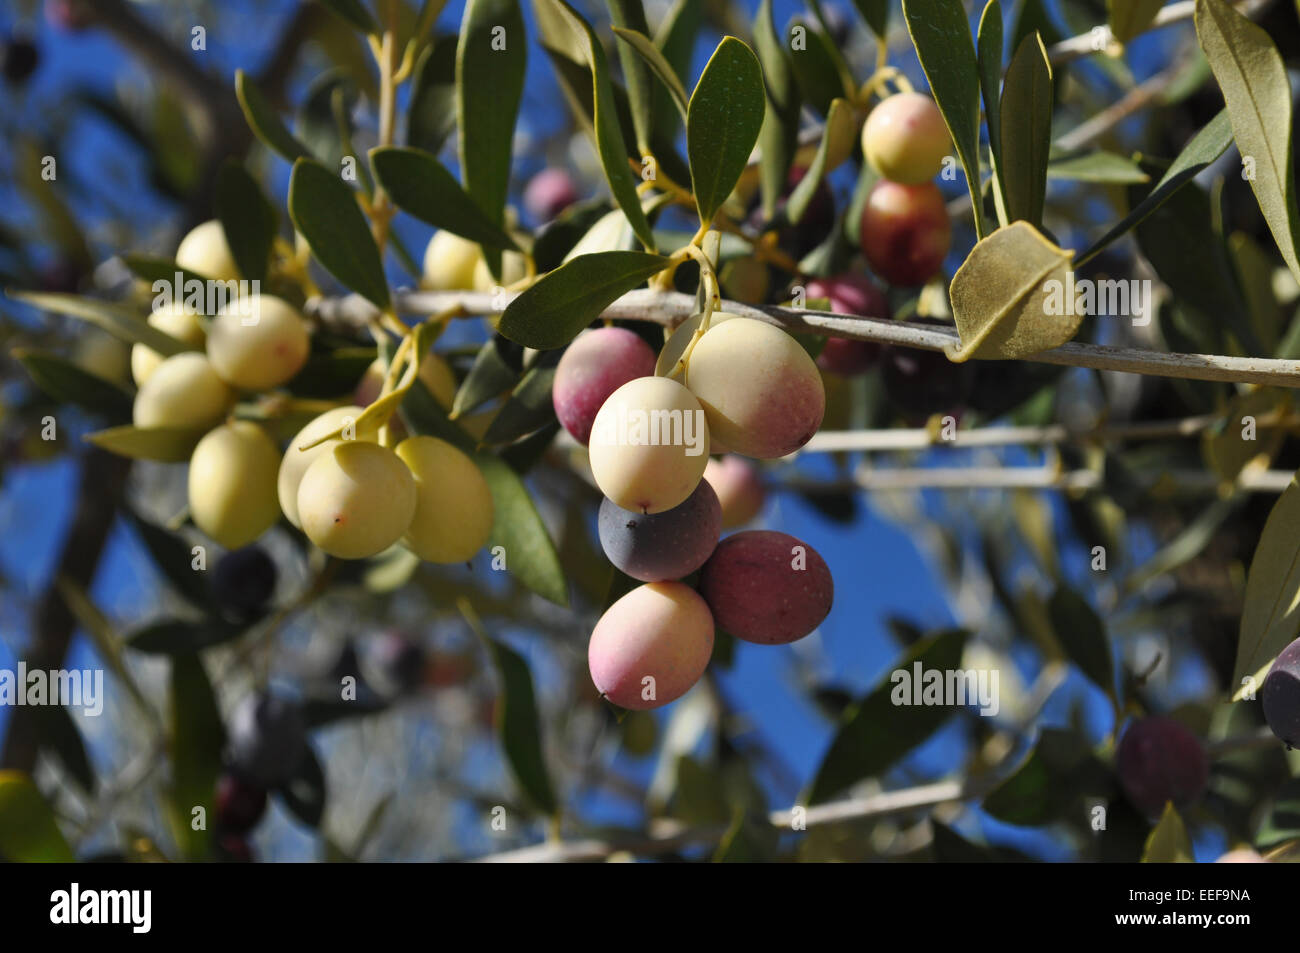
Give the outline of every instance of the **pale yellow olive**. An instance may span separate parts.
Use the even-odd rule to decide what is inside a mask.
[[[438,230],[430,240],[424,256],[422,286],[428,290],[441,291],[473,290],[476,268],[483,255],[479,245],[445,230]]]
[[[219,220],[210,220],[197,226],[182,239],[175,257],[176,264],[185,270],[205,278],[224,281],[240,280],[241,274],[229,247],[223,227]]]
[[[347,441],[330,448],[309,465],[300,482],[297,501],[299,518],[304,532],[322,551],[339,558],[358,559],[376,555],[400,540],[409,528],[415,513],[417,494],[415,481],[409,469],[393,451],[371,442]]]
[[[73,356],[74,363],[86,372],[118,385],[129,384],[128,368],[130,355],[130,349],[126,343],[115,337],[94,327],[87,327],[78,335]]]
[[[218,376],[205,356],[197,352],[183,352],[166,359],[157,367],[137,393],[133,409],[133,423],[138,428],[173,428],[206,430],[220,422],[234,403],[235,395],[229,386]]]
[[[199,318],[182,303],[176,302],[153,311],[147,320],[150,325],[183,343],[201,349],[205,342],[206,335]],[[137,343],[131,347],[131,374],[137,386],[142,386],[163,359],[162,355],[142,344]]]
[[[332,447],[343,441],[335,439],[304,450],[299,449],[350,423],[354,424],[364,410],[359,406],[346,406],[329,410],[312,420],[290,441],[279,467],[277,486],[279,504],[287,519],[296,527],[300,527],[297,503],[298,489],[304,473],[313,461]],[[356,439],[355,426],[353,431],[346,439]]]
[[[697,487],[708,462],[709,430],[701,405],[683,385],[664,377],[640,377],[621,386],[603,403],[593,422],[589,445],[590,464],[596,484],[608,498],[623,509],[649,514],[662,512],[684,502]]]
[[[684,382],[703,407],[711,432],[721,444],[742,455],[763,459],[780,458],[802,447],[820,427],[825,409],[825,394],[820,372],[800,343],[780,329],[759,320],[743,318],[730,320],[706,332],[690,354]]]
[[[493,292],[497,286],[508,287],[522,280],[526,275],[526,260],[521,253],[508,251],[503,254],[500,281],[493,277],[485,258],[481,256],[475,266],[473,282],[474,290],[482,292]]]
[[[310,346],[307,325],[299,312],[282,299],[269,295],[252,295],[226,306],[211,322],[206,345],[208,356],[218,374],[234,387],[251,391],[264,391],[281,385],[297,374],[306,361]]]
[[[276,477],[280,456],[277,446],[262,428],[255,423],[237,420],[213,429],[199,441],[191,458],[188,479],[189,514],[197,527],[228,550],[242,547],[258,538],[278,520],[280,513],[276,491]]]
[[[418,436],[404,440],[397,448],[397,454],[410,470],[416,482],[417,499],[414,517],[403,541],[409,550],[424,560],[436,563],[457,563],[467,561],[487,543],[494,522],[494,505],[490,489],[476,464],[465,454],[450,443],[428,436]]]

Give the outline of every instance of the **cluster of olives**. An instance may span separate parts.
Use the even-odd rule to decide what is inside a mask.
[[[154,326],[195,349],[165,358],[143,345],[136,345],[130,362],[138,390],[132,413],[136,427],[206,431],[191,455],[188,483],[189,512],[197,528],[229,550],[248,545],[284,517],[327,554],[351,560],[373,556],[400,542],[426,562],[451,563],[467,561],[487,542],[495,511],[490,491],[475,462],[453,445],[429,436],[406,437],[393,448],[379,443],[379,427],[356,427],[365,405],[379,396],[384,365],[372,365],[358,385],[353,405],[332,408],[311,421],[290,442],[284,454],[262,424],[229,416],[240,394],[268,392],[285,384],[304,367],[310,348],[309,325],[292,304],[263,293],[233,302],[205,323],[182,305],[157,310],[148,320]],[[219,222],[207,222],[186,236],[175,257],[180,268],[217,280],[237,280],[239,273]],[[431,353],[421,360],[419,376],[442,403],[449,405],[455,390],[455,377],[442,359]],[[402,432],[395,421],[389,435]]]
[[[813,359],[794,338],[770,324],[724,312],[714,312],[703,335],[703,314],[690,318],[669,337],[659,355],[635,332],[618,326],[586,330],[569,346],[557,365],[552,395],[557,418],[577,441],[588,446],[593,479],[604,494],[598,521],[601,544],[612,565],[642,584],[612,604],[597,623],[588,647],[589,672],[600,694],[621,708],[641,710],[659,707],[679,698],[700,679],[711,657],[716,626],[739,639],[762,644],[786,644],[810,634],[829,612],[833,593],[832,577],[820,555],[796,538],[778,532],[744,531],[719,541],[723,529],[749,522],[762,506],[762,484],[746,458],[775,459],[796,451],[817,431],[826,405],[821,379]],[[682,581],[699,573],[695,587]]]

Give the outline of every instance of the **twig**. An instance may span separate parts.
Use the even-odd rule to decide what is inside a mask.
[[[1063,471],[1053,466],[1035,467],[1014,466],[1008,467],[940,468],[882,468],[860,467],[851,480],[827,481],[792,479],[781,481],[780,488],[794,491],[819,493],[861,490],[874,491],[933,489],[960,490],[996,489],[1034,489],[1068,491],[1079,491],[1098,488],[1104,485],[1104,474],[1091,470]],[[1135,475],[1134,479],[1150,487],[1166,482],[1174,490],[1210,493],[1218,493],[1224,484],[1213,474],[1205,471],[1177,470]],[[1238,490],[1251,493],[1273,494],[1282,493],[1296,476],[1292,471],[1270,470],[1256,473],[1244,473],[1232,486]]]
[[[1108,25],[1099,25],[1089,32],[1063,40],[1051,46],[1048,50],[1049,59],[1054,64],[1063,64],[1098,53],[1107,52],[1115,43],[1115,38]],[[1195,15],[1196,0],[1181,0],[1162,8],[1145,32],[1166,27],[1191,19]],[[1230,0],[1247,16],[1252,16],[1273,0]]]
[[[1300,387],[1300,361],[1181,353],[1078,343],[1070,343],[1025,358],[1033,362],[1183,379]],[[960,340],[955,328],[776,306],[755,306],[724,300],[720,306],[725,311],[766,321],[790,330],[937,351]],[[695,312],[695,297],[684,293],[640,290],[625,294],[602,312],[601,318],[649,321],[674,327]],[[422,315],[461,307],[469,315],[499,314],[516,295],[473,292],[407,292],[396,295],[397,312]],[[325,324],[361,328],[375,312],[372,305],[355,295],[339,299],[316,299],[308,303],[308,312]]]

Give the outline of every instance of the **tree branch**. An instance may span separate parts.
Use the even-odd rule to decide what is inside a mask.
[[[1300,361],[1181,353],[1070,342],[1024,359],[1034,362],[1182,379],[1300,387]],[[789,330],[937,351],[960,341],[956,328],[776,306],[755,306],[725,300],[720,307],[728,312],[763,320]],[[602,318],[651,321],[673,328],[695,312],[695,297],[687,294],[642,289],[625,294],[602,312]],[[500,314],[516,293],[445,292],[407,292],[397,294],[394,304],[399,313],[426,315],[460,307],[469,315]],[[355,295],[339,299],[315,299],[307,304],[308,313],[324,324],[353,330],[364,327],[377,312],[367,301]]]

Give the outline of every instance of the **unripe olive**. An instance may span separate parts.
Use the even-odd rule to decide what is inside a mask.
[[[495,511],[491,491],[479,468],[470,457],[451,444],[431,436],[418,436],[404,440],[397,448],[397,455],[408,467],[415,481],[417,495],[414,516],[403,538],[405,546],[423,560],[436,563],[457,563],[467,561],[486,544],[493,526]]]
[[[350,423],[354,424],[364,410],[359,406],[344,406],[327,411],[310,422],[290,441],[280,465],[277,480],[277,491],[280,506],[288,521],[301,529],[298,513],[297,494],[303,475],[312,462],[328,449],[341,443],[340,439],[325,442],[306,450],[298,449]],[[353,433],[349,439],[355,439],[357,435]]]
[[[1208,779],[1209,763],[1206,751],[1200,739],[1178,721],[1164,716],[1153,716],[1132,721],[1117,746],[1116,765],[1121,785],[1133,806],[1149,816],[1160,815],[1168,801],[1180,806],[1195,800],[1204,792]]]
[[[807,300],[826,299],[830,302],[830,310],[836,313],[871,317],[890,318],[892,313],[888,300],[882,291],[867,276],[854,273],[844,273],[832,277],[810,281],[806,287]],[[823,370],[847,377],[860,375],[873,366],[879,358],[880,346],[873,342],[834,337],[829,337],[816,362]]]
[[[397,542],[410,527],[415,511],[417,497],[416,484],[409,469],[393,451],[370,442],[346,441],[329,448],[309,465],[300,482],[297,503],[301,528],[311,541],[328,554],[347,559],[359,559],[375,555]]]
[[[710,459],[703,477],[713,488],[720,503],[723,529],[732,529],[749,523],[759,514],[765,501],[766,493],[758,468],[742,457],[729,454],[719,459]]]
[[[205,430],[217,424],[227,413],[235,398],[234,392],[217,374],[205,356],[196,352],[184,352],[168,358],[157,367],[137,393],[133,408],[133,423],[138,428],[172,428]]]
[[[276,492],[276,476],[280,461],[279,449],[261,427],[249,421],[237,420],[213,429],[200,440],[191,457],[188,479],[189,514],[200,530],[228,549],[237,549],[257,539],[278,520],[280,513]]]
[[[810,546],[796,538],[780,532],[754,530],[737,533],[723,540],[703,567],[700,578],[700,593],[709,606],[719,627],[739,639],[769,645],[790,643],[809,635],[828,615],[833,601],[833,577],[821,556]]]
[[[716,494],[707,480],[702,480],[683,504],[658,514],[646,515],[621,508],[608,499],[603,500],[599,510],[598,531],[603,550],[613,565],[632,578],[645,582],[675,580],[690,575],[708,559],[717,545],[722,526],[722,511]]]
[[[685,502],[701,480],[709,456],[709,427],[699,401],[681,383],[662,377],[643,377],[623,385],[608,398],[594,419],[589,447],[590,464],[596,483],[604,494],[621,508],[642,513],[659,513]]]
[[[473,290],[475,270],[483,255],[479,245],[445,230],[440,230],[434,234],[427,247],[424,258],[422,286],[428,290],[439,291]]]
[[[210,220],[197,226],[182,239],[175,257],[176,264],[181,268],[204,278],[223,281],[239,280],[241,275],[227,241],[223,226],[218,220]]]
[[[585,444],[589,442],[593,422],[600,408],[614,391],[631,380],[652,375],[654,368],[654,355],[649,345],[631,330],[608,327],[584,331],[566,349],[556,366],[552,392],[553,405],[559,421],[578,442]]]
[[[173,303],[150,313],[148,324],[182,342],[200,349],[205,345],[206,333],[197,316],[180,303]],[[163,360],[162,355],[142,344],[137,343],[131,347],[131,374],[137,386],[141,386]]]
[[[525,278],[527,273],[526,260],[521,253],[508,251],[503,254],[500,281],[493,277],[485,258],[481,254],[474,268],[473,281],[473,289],[482,292],[493,292],[497,286],[508,287],[515,284]]]
[[[862,251],[875,273],[894,286],[913,287],[923,285],[938,273],[951,246],[952,232],[951,223],[942,194],[933,183],[909,186],[883,180],[872,187],[862,212],[860,234]]]
[[[74,363],[84,371],[119,385],[129,385],[129,374],[130,348],[121,340],[94,327],[88,327],[77,336],[73,358]]]
[[[720,275],[720,280],[724,294],[727,298],[747,304],[761,304],[766,301],[771,289],[771,276],[767,265],[756,257],[744,257],[730,260],[723,268]]]
[[[549,222],[578,200],[579,196],[571,178],[563,168],[551,167],[543,170],[531,178],[525,189],[523,200],[524,207],[539,224]]]
[[[932,97],[921,93],[905,92],[888,97],[872,110],[862,130],[862,146],[865,157],[875,171],[885,179],[907,185],[914,185],[930,181],[941,171],[951,146],[951,139],[942,115]]]
[[[747,456],[765,459],[783,457],[804,445],[817,431],[825,412],[825,395],[821,377],[811,357],[795,339],[778,328],[756,319],[738,318],[710,328],[691,352],[685,378],[686,386],[697,397],[708,419],[710,430],[725,447]]]
[[[1300,639],[1289,644],[1277,657],[1265,678],[1259,694],[1264,717],[1273,733],[1289,747],[1300,747]]]
[[[714,639],[714,622],[705,601],[688,586],[675,582],[644,584],[623,596],[606,610],[593,631],[587,653],[592,682],[606,699],[624,709],[645,710],[661,707],[684,695],[702,676],[710,658]]]
[[[299,312],[282,299],[265,294],[255,295],[223,309],[211,322],[206,345],[208,356],[218,374],[231,385],[244,390],[263,391],[279,386],[297,374],[307,360],[310,347],[307,325]]]

